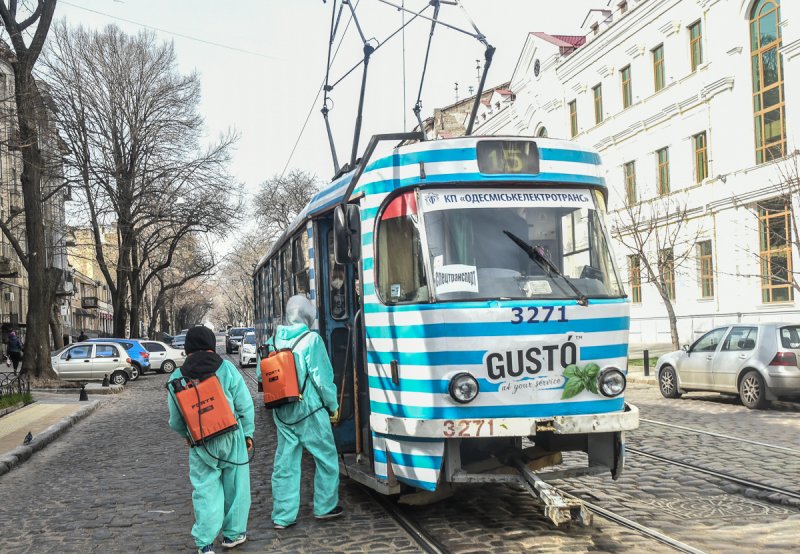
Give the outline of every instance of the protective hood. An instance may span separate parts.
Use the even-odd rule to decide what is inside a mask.
[[[181,367],[181,372],[184,377],[192,379],[202,380],[216,373],[224,361],[219,355],[214,352],[202,351],[196,351],[189,355]]]
[[[286,307],[286,315],[285,317],[287,325],[303,324],[310,329],[313,325],[316,311],[312,303],[303,295],[293,295],[288,301]]]

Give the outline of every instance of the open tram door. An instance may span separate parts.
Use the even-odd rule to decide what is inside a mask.
[[[357,294],[357,285],[358,273],[356,264],[336,264],[334,253],[333,214],[329,213],[314,223],[315,249],[315,270],[318,274],[316,294],[319,318],[320,334],[324,339],[332,363],[340,408],[339,421],[334,423],[333,430],[337,448],[342,453],[351,453],[356,451],[356,442],[354,388],[354,364],[357,362],[361,371],[359,341],[354,333],[360,333],[361,325],[355,325],[355,317],[360,308],[360,300]],[[368,413],[363,413],[360,418],[361,422],[368,421]],[[363,399],[359,404],[363,412],[365,405]]]

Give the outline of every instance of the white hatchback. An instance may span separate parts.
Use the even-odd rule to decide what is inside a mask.
[[[186,359],[186,355],[184,349],[175,348],[163,342],[157,341],[141,341],[142,345],[147,349],[150,354],[149,358],[152,369],[159,373],[164,373],[171,374],[177,367],[181,367]]]
[[[132,365],[131,359],[122,345],[110,341],[93,343],[86,342],[69,345],[51,354],[51,363],[54,370],[60,379],[78,381],[101,380],[108,376],[111,383],[121,385],[138,377],[138,368]]]
[[[247,332],[242,339],[241,347],[239,349],[239,363],[240,367],[245,367],[250,365],[254,365],[257,363],[256,340],[255,332]]]

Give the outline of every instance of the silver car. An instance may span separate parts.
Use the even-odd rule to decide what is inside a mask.
[[[134,378],[134,372],[138,373],[126,351],[121,345],[113,342],[87,342],[70,345],[51,354],[52,367],[60,379],[78,381],[101,380],[108,374],[110,383],[123,385]]]
[[[142,345],[146,348],[150,355],[149,359],[151,364],[151,368],[157,372],[171,374],[176,368],[182,366],[186,358],[186,354],[182,348],[175,348],[163,342],[157,341],[142,341]]]
[[[781,323],[758,323],[729,325],[713,329],[682,350],[663,355],[657,360],[656,369],[660,392],[666,398],[678,398],[687,391],[710,391],[738,394],[745,406],[752,409],[766,407],[771,400],[800,394],[800,370],[797,365],[800,352],[800,325]]]

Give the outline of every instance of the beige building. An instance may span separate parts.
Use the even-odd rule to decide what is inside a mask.
[[[83,331],[91,337],[111,336],[113,329],[113,308],[111,294],[96,258],[93,232],[88,228],[70,228],[67,243],[68,262],[71,269],[73,282],[72,291],[68,314],[62,314],[65,318],[65,333],[75,338]],[[111,271],[115,272],[116,248],[116,231],[110,228],[101,235],[104,240],[103,249],[108,263],[112,264]]]

